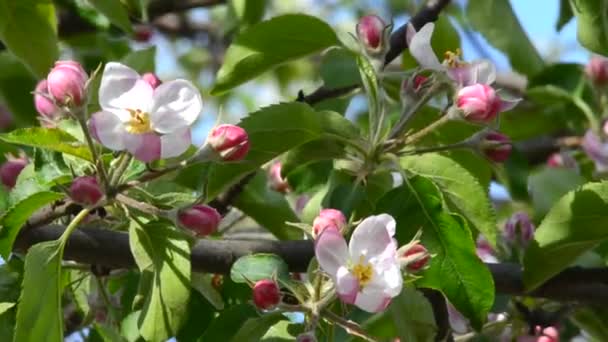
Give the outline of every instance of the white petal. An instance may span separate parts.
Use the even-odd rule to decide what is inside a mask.
[[[93,114],[89,122],[89,126],[92,134],[101,144],[110,149],[115,150],[122,150],[125,148],[123,142],[123,136],[127,133],[123,123],[120,118],[111,112],[102,111]]]
[[[390,215],[384,214],[375,216],[371,216],[362,221],[355,229],[351,237],[349,248],[351,257],[354,261],[358,261],[360,256],[363,256],[366,262],[373,258],[377,258],[388,252],[392,251],[396,249],[392,236],[394,235],[396,223]]]
[[[341,234],[337,230],[331,229],[325,229],[315,242],[315,254],[320,265],[323,270],[333,277],[335,277],[339,268],[348,264],[348,250],[346,242]]]
[[[190,147],[192,143],[191,136],[191,132],[189,127],[185,127],[175,131],[172,133],[161,136],[161,157],[163,159],[176,157],[180,155],[186,151]]]
[[[349,304],[353,304],[355,302],[357,295],[359,291],[359,280],[345,267],[343,266],[338,269],[335,279],[336,290],[342,301]]]
[[[480,83],[490,85],[494,83],[496,78],[496,70],[495,65],[491,61],[486,59],[472,61],[471,66],[473,75],[472,77],[473,83]]]
[[[514,108],[521,100],[522,99],[502,99],[501,97],[500,104],[500,112],[508,111]]]
[[[390,302],[393,297],[388,296],[382,292],[375,291],[364,289],[363,291],[358,293],[355,303],[356,306],[365,311],[372,313],[376,312],[383,311]]]
[[[409,45],[409,50],[412,55],[417,61],[423,67],[435,70],[443,70],[443,67],[435,54],[431,46],[431,38],[434,28],[434,23],[427,23],[413,36]]]
[[[151,106],[153,90],[151,86],[140,78],[139,74],[128,67],[119,63],[106,63],[99,90],[99,103],[103,110],[116,112],[124,122],[131,118],[126,109],[138,109],[144,112],[148,112]]]
[[[154,103],[150,113],[152,125],[155,130],[160,133],[170,133],[179,128],[190,126],[198,117],[202,110],[202,100],[199,92],[193,84],[185,80],[176,80],[161,84],[154,92]]]
[[[416,31],[414,27],[411,23],[408,23],[406,27],[406,41],[409,47],[411,44],[411,42],[413,38],[416,33]]]

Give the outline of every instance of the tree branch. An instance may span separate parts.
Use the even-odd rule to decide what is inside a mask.
[[[578,267],[568,268],[530,293],[525,292],[522,279],[522,271],[519,265],[511,263],[486,264],[493,276],[497,292],[510,295],[539,297],[562,301],[574,301],[592,304],[608,304],[608,268],[582,268]],[[308,240],[293,241],[208,240],[203,239],[198,241],[191,251],[192,267],[195,271],[215,273],[228,273],[232,264],[241,256],[263,252],[276,254],[283,257],[292,272],[305,272],[309,262],[314,254],[312,241]],[[130,250],[127,233],[95,228],[85,228],[74,231],[67,243],[64,258],[82,263],[106,266],[112,268],[130,268],[136,266]],[[65,229],[63,226],[55,225],[31,229],[24,227],[15,243],[15,250],[23,252],[34,244],[59,238]]]

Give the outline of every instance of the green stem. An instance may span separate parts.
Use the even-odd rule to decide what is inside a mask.
[[[442,117],[415,133],[406,138],[406,145],[414,144],[427,135],[446,123],[450,120],[450,115],[443,115]]]
[[[61,248],[61,257],[63,257],[63,247],[67,242],[67,240],[71,234],[77,227],[87,216],[90,212],[92,208],[84,208],[77,214],[67,227],[66,229],[59,239],[60,240]]]
[[[104,286],[103,282],[101,278],[97,276],[95,276],[95,277],[99,292],[108,310],[109,316],[111,320],[111,323],[115,323],[119,322],[118,317],[118,315],[114,307]]]
[[[155,216],[162,217],[166,216],[164,211],[152,205],[142,202],[140,202],[134,199],[129,197],[122,194],[117,194],[116,199],[127,206],[140,211],[144,213],[149,214]]]
[[[389,139],[393,139],[401,135],[403,130],[405,126],[417,111],[442,89],[443,86],[440,82],[431,86],[425,94],[420,98],[420,100],[410,107],[402,114],[400,119],[398,123],[394,126],[389,135]]]
[[[399,154],[406,155],[414,155],[428,153],[438,152],[457,149],[466,148],[470,147],[467,141],[463,141],[458,143],[452,144],[433,147],[401,151]]]
[[[110,185],[113,187],[117,185],[120,181],[121,178],[123,174],[130,164],[132,159],[131,155],[126,153],[122,153],[124,154],[121,154],[120,159],[111,177],[110,178]]]
[[[108,176],[102,161],[99,155],[95,145],[89,132],[85,121],[84,120],[82,115],[74,115],[80,126],[88,146],[92,154],[96,168],[98,172],[105,190],[107,194],[110,189],[110,185]]]
[[[346,330],[350,334],[361,338],[367,341],[372,342],[378,341],[373,337],[368,334],[357,324],[355,322],[349,321],[337,315],[329,310],[323,310],[322,317],[330,322],[340,326]]]

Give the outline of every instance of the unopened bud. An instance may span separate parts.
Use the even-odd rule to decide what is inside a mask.
[[[48,91],[48,84],[47,80],[41,80],[37,85],[35,89],[34,100],[35,107],[39,114],[46,118],[50,119],[54,119],[58,115],[60,111],[50,98],[47,98],[51,96]]]
[[[512,149],[510,140],[507,136],[497,132],[490,131],[486,133],[484,138],[480,143],[480,148],[482,152],[486,157],[495,162],[500,163],[506,161],[509,157],[511,153]]]
[[[151,85],[153,89],[155,89],[163,82],[153,73],[146,73],[142,75],[142,79],[146,82]]]
[[[253,300],[256,307],[263,310],[268,310],[273,308],[280,303],[281,297],[280,290],[278,284],[274,281],[270,279],[264,279],[256,282],[253,288]]]
[[[69,190],[70,196],[74,202],[84,205],[92,206],[98,203],[102,198],[104,194],[99,185],[97,179],[93,176],[82,176],[76,178],[72,183]]]
[[[135,25],[134,28],[134,33],[133,37],[135,41],[136,41],[144,43],[149,41],[151,37],[153,32],[151,27],[148,25]]]
[[[11,159],[6,161],[0,168],[0,179],[5,186],[11,190],[16,184],[17,179],[19,175],[23,169],[28,163],[26,159],[21,158],[17,159]]]
[[[399,251],[401,265],[411,272],[416,272],[420,270],[426,266],[430,258],[428,251],[423,245],[419,243],[414,243],[416,244],[404,246],[405,250],[404,251],[402,247]]]
[[[297,342],[316,342],[317,340],[315,335],[314,332],[305,332],[307,333],[303,333],[297,336],[296,341]]]
[[[48,91],[58,104],[66,105],[71,104],[78,106],[82,104],[85,98],[85,88],[88,77],[87,74],[79,63],[74,61],[58,61],[50,72],[47,77],[48,87]]]
[[[556,152],[556,153],[551,154],[547,160],[547,166],[554,168],[577,168],[577,163],[575,159],[571,155],[566,152],[562,152],[560,153]]]
[[[604,85],[608,83],[608,59],[603,57],[597,56],[593,56],[589,61],[586,66],[585,71],[588,76],[595,84],[600,85]]]
[[[528,245],[529,241],[533,239],[534,235],[535,226],[532,222],[529,216],[524,212],[517,212],[510,217],[505,224],[504,229],[503,235],[505,240],[509,245],[516,246],[525,247]]]
[[[457,95],[456,105],[463,113],[464,119],[471,122],[480,123],[489,123],[499,114],[501,107],[501,100],[493,88],[485,84],[475,84],[460,89]]]
[[[359,19],[356,29],[357,36],[367,53],[371,55],[380,55],[384,53],[388,46],[387,39],[388,34],[390,34],[390,26],[387,26],[383,20],[379,16],[373,15],[368,15]]]
[[[277,161],[271,166],[268,172],[268,180],[270,188],[278,192],[285,193],[289,190],[289,185],[287,181],[283,178],[281,174],[282,168],[282,164]]]
[[[248,135],[244,129],[235,125],[223,124],[214,128],[207,139],[207,143],[215,152],[219,154],[224,161],[235,161],[242,160],[248,153],[250,146]]]
[[[9,128],[13,123],[13,117],[11,112],[5,107],[1,105],[0,106],[0,130],[4,131],[5,130]]]
[[[193,232],[198,236],[206,236],[214,233],[217,229],[221,220],[221,216],[216,209],[206,205],[194,205],[192,207],[179,211],[177,215],[177,220],[180,226]]]
[[[322,209],[318,215],[313,222],[312,233],[313,237],[316,238],[326,229],[334,229],[340,232],[345,228],[347,223],[344,215],[341,211],[334,209]]]

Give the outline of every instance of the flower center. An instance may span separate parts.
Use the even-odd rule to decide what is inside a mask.
[[[138,109],[127,109],[131,116],[131,120],[127,123],[126,128],[127,132],[134,134],[141,134],[148,133],[152,131],[150,119],[149,114]]]
[[[466,65],[466,63],[462,62],[460,58],[462,55],[462,51],[458,47],[454,52],[450,51],[446,51],[444,54],[444,62],[448,67],[453,68],[460,67]]]
[[[367,285],[372,279],[373,275],[373,270],[371,264],[365,263],[361,255],[359,262],[352,268],[352,272],[359,281],[360,287],[361,289]]]

